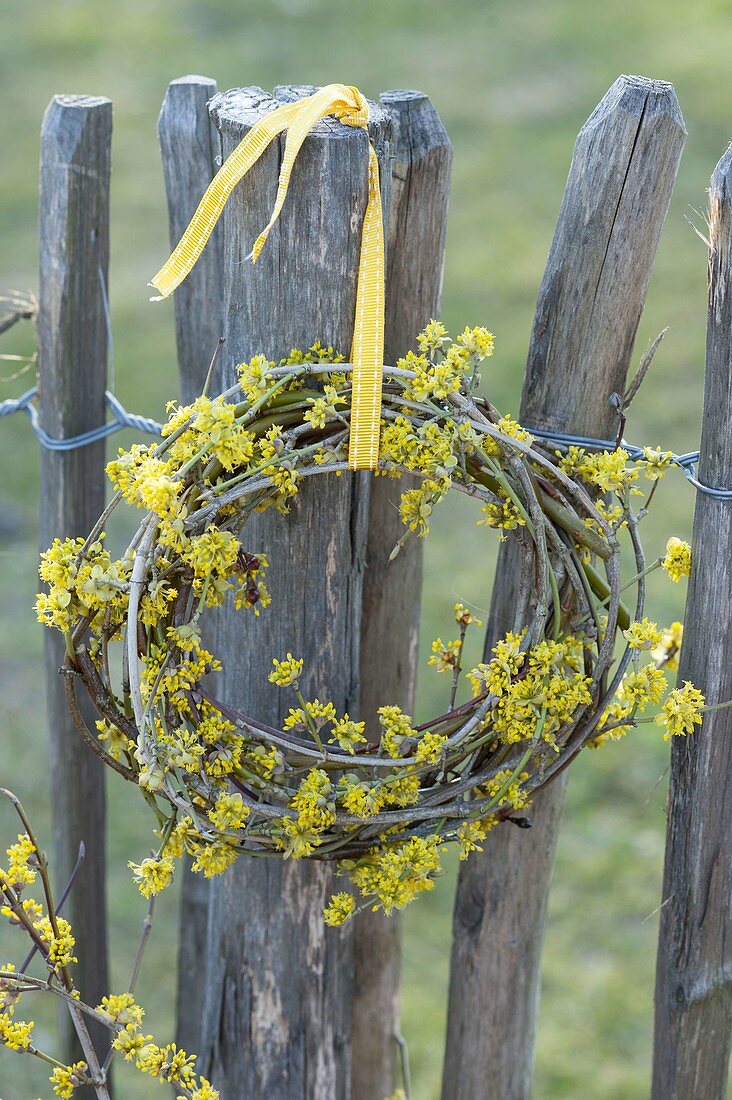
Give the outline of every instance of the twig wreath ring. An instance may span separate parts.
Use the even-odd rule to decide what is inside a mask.
[[[172,878],[173,860],[187,849],[203,874],[218,874],[242,852],[337,861],[371,902],[390,911],[433,883],[442,842],[457,840],[464,854],[477,847],[490,828],[521,810],[588,742],[603,736],[601,724],[631,656],[629,648],[610,677],[617,631],[631,626],[620,597],[620,551],[615,529],[587,479],[571,473],[576,454],[561,459],[487,402],[471,395],[480,362],[493,348],[487,329],[467,329],[453,342],[434,321],[419,338],[419,351],[384,369],[379,472],[388,477],[417,472],[422,483],[401,496],[405,536],[427,534],[431,509],[451,488],[474,497],[482,509],[480,522],[517,542],[521,576],[513,626],[487,660],[468,672],[473,697],[418,727],[385,699],[378,732],[300,693],[301,660],[283,653],[273,659],[272,681],[293,694],[294,705],[282,729],[274,729],[218,700],[212,685],[219,662],[200,645],[199,621],[203,608],[221,606],[228,593],[243,615],[269,613],[266,547],[246,545],[246,520],[255,509],[286,509],[304,479],[348,470],[352,368],[319,344],[276,365],[261,356],[241,366],[237,391],[172,410],[161,444],[133,447],[108,465],[117,494],[88,539],[57,541],[42,559],[41,574],[51,591],[39,597],[38,616],[67,636],[69,701],[82,733],[108,764],[139,785],[160,820],[160,854],[135,868],[143,890],[153,892]],[[105,547],[104,525],[123,500],[146,513],[124,556],[114,561]],[[471,613],[456,608],[461,639],[434,652],[432,662],[454,673]],[[85,728],[75,696],[78,680],[82,682],[100,714],[97,735]],[[344,892],[329,915],[335,924],[354,903]],[[637,539],[637,570],[644,566]]]

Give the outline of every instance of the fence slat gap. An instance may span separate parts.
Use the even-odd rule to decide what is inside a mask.
[[[41,427],[54,437],[70,437],[104,424],[108,334],[105,304],[109,262],[109,201],[112,104],[107,98],[75,95],[54,96],[44,115],[41,134],[39,251],[40,263],[38,334]],[[105,839],[106,824],[104,766],[79,738],[67,710],[64,686],[58,671],[64,660],[64,641],[56,631],[43,631],[54,831],[54,871],[58,882],[66,882],[77,860],[81,841],[87,852],[64,911],[82,948],[75,979],[85,1001],[96,1005],[109,990],[108,974]],[[105,447],[104,441],[64,453],[41,449],[39,540],[43,550],[57,537],[64,538],[90,530],[104,507],[105,489],[104,469]],[[64,1014],[61,1056],[69,1063],[81,1057],[68,1016]],[[100,1050],[105,1050],[106,1031],[92,1023],[89,1029]],[[85,713],[92,728],[95,715],[88,706]],[[79,1095],[94,1096],[94,1089],[84,1088]]]
[[[597,106],[578,135],[560,213],[537,303],[526,368],[520,415],[522,424],[607,438],[615,428],[614,412],[607,402],[613,392],[623,393],[633,345],[684,142],[685,128],[673,87],[665,82],[621,75]],[[541,953],[548,895],[567,780],[562,777],[535,798],[531,810],[534,829],[525,831],[505,825],[489,834],[483,850],[461,865],[454,914],[448,1025],[441,1100],[458,1100],[484,1094],[486,1081],[500,1082],[500,1096],[523,1100],[530,1096],[537,1018]],[[515,551],[511,542],[502,547],[491,604],[485,653],[510,626],[514,602]]]

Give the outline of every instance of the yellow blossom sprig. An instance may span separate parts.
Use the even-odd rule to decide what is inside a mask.
[[[677,583],[684,577],[689,577],[691,570],[691,548],[688,543],[673,536],[667,541],[666,554],[661,563],[663,568],[671,579]]]
[[[450,672],[452,677],[449,705],[448,709],[452,710],[454,706],[462,670],[461,660],[468,627],[473,624],[479,627],[483,625],[482,621],[476,618],[461,602],[454,604],[454,616],[459,628],[459,638],[444,644],[441,638],[434,639],[431,648],[431,654],[428,660],[428,664],[439,672]]]
[[[9,963],[0,968],[0,1045],[10,1051],[35,1057],[51,1067],[50,1081],[56,1096],[70,1100],[79,1087],[90,1086],[99,1100],[109,1100],[108,1073],[114,1053],[119,1052],[141,1072],[174,1085],[180,1100],[218,1100],[218,1093],[205,1078],[196,1076],[194,1058],[172,1044],[160,1048],[143,1031],[144,1009],[135,1001],[134,990],[152,920],[152,904],[148,910],[128,992],[105,996],[95,1009],[83,1001],[69,973],[69,948],[73,948],[74,938],[69,925],[57,912],[48,878],[46,860],[22,805],[13,793],[2,789],[1,793],[10,800],[26,829],[6,851],[7,866],[0,869],[0,886],[7,902],[0,912],[5,918],[25,931],[49,964],[49,977],[41,979]],[[33,1039],[34,1021],[16,1017],[17,1006],[27,991],[43,992],[61,1001],[69,1012],[85,1058],[67,1066],[35,1045]],[[101,1065],[90,1040],[85,1018],[90,1018],[108,1028],[112,1041],[107,1059]],[[22,892],[34,884],[38,876],[42,881],[46,907],[28,898],[21,900]]]

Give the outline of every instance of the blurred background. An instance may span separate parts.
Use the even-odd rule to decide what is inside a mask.
[[[120,0],[110,9],[89,0],[14,3],[0,1],[0,149],[0,288],[37,287],[37,141],[43,111],[54,92],[101,94],[114,99],[111,300],[118,394],[128,407],[159,419],[177,388],[171,304],[149,305],[147,281],[168,253],[167,222],[155,124],[168,81],[189,72],[214,77],[220,85],[348,82],[372,96],[392,87],[422,88],[436,104],[455,147],[442,317],[451,329],[484,322],[496,333],[496,352],[483,385],[498,408],[516,413],[533,310],[577,131],[614,79],[623,72],[670,80],[676,87],[689,135],[636,345],[636,361],[661,328],[670,328],[630,416],[628,439],[681,451],[694,448],[701,427],[707,255],[687,216],[703,230],[708,177],[732,134],[732,14],[727,0],[625,0],[603,5],[570,0],[373,0],[361,5],[309,0],[177,0]],[[552,894],[545,955],[535,1091],[536,1100],[638,1100],[648,1094],[653,978],[663,850],[668,751],[654,726],[645,726],[623,743],[583,756],[574,767]],[[0,427],[0,783],[15,787],[51,845],[40,628],[32,611],[36,587],[38,450],[26,421],[18,415]],[[403,1028],[412,1060],[414,1100],[434,1100],[439,1094],[455,866],[450,858],[445,879],[407,911]],[[456,522],[468,523],[462,501],[441,505],[427,547],[420,709],[427,716],[444,702],[444,684],[425,664],[431,638],[449,631],[455,599],[486,609],[495,550],[484,528],[459,541],[449,536]],[[111,775],[110,886],[114,990],[126,983],[145,911],[125,865],[148,852],[151,823],[146,810]],[[160,1042],[173,1037],[176,898],[171,892],[160,899],[139,993]],[[663,481],[644,532],[650,557],[662,552],[668,534],[689,535],[694,495],[679,473]],[[43,1072],[27,1058],[0,1052],[2,1100],[23,1100],[50,1091]],[[682,615],[685,589],[653,576],[651,614],[664,624]],[[0,401],[32,386],[35,366],[0,359]],[[34,334],[15,328],[2,339],[0,353],[31,354]],[[150,1095],[151,1081],[119,1074],[125,1100]],[[15,821],[0,809],[2,847],[14,837]],[[17,959],[18,950],[3,929],[0,954]]]

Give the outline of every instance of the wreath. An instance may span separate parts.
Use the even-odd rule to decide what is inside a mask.
[[[241,615],[277,614],[266,586],[267,548],[247,543],[247,521],[253,512],[273,507],[284,514],[306,478],[338,475],[348,469],[352,367],[319,343],[276,364],[261,354],[238,368],[238,385],[213,399],[204,394],[187,407],[172,403],[162,442],[123,451],[107,467],[116,494],[88,538],[57,540],[42,557],[40,572],[49,589],[38,596],[37,617],[66,636],[65,678],[71,712],[81,735],[109,766],[137,785],[158,818],[160,844],[155,855],[131,866],[143,895],[155,894],[172,880],[175,860],[188,851],[195,870],[209,877],[225,870],[240,853],[335,861],[369,904],[389,912],[434,885],[444,842],[456,841],[463,859],[503,820],[528,824],[523,812],[537,790],[555,778],[585,747],[624,735],[647,706],[659,702],[666,686],[663,669],[677,654],[680,628],[664,633],[643,616],[645,563],[633,504],[643,472],[652,491],[671,454],[648,449],[634,466],[622,448],[599,453],[542,443],[476,393],[480,364],[493,351],[493,337],[485,328],[468,328],[452,341],[441,323],[432,321],[418,338],[418,349],[384,370],[378,475],[418,474],[420,483],[400,496],[404,538],[427,536],[432,508],[452,489],[477,499],[483,524],[516,543],[518,563],[514,625],[479,665],[464,673],[461,660],[466,632],[476,621],[468,608],[456,604],[456,640],[434,642],[429,662],[451,678],[450,708],[420,726],[386,699],[376,729],[302,693],[303,661],[291,653],[273,655],[271,681],[292,694],[292,709],[278,730],[218,699],[214,687],[221,661],[202,646],[201,613],[231,600]],[[689,684],[668,696],[662,716],[670,733],[689,733],[699,719],[700,694]],[[123,557],[112,558],[104,536],[109,517],[123,501],[145,514]],[[689,547],[670,539],[664,566],[675,580],[689,572]],[[352,891],[337,893],[325,913],[328,923],[341,924],[357,907]],[[80,680],[99,714],[95,733],[85,723],[76,697]],[[635,566],[631,580],[621,581],[621,531],[628,534]],[[621,592],[632,584],[636,590],[633,615],[622,603]],[[466,678],[472,697],[457,706],[457,690]]]

